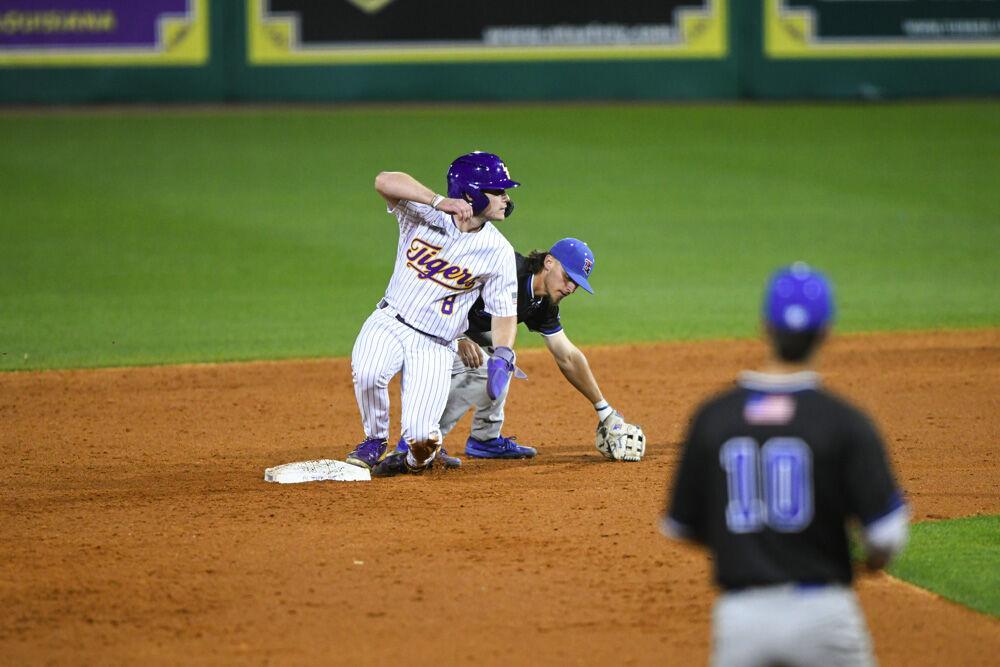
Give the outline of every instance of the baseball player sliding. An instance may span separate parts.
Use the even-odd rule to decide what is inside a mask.
[[[487,365],[487,390],[495,397],[505,392],[515,365],[514,344],[517,320],[515,259],[513,248],[492,223],[508,218],[514,206],[505,190],[518,186],[499,157],[491,153],[475,152],[458,157],[447,170],[448,197],[441,196],[403,172],[381,172],[374,185],[399,223],[399,239],[395,264],[386,293],[364,324],[352,350],[353,383],[366,437],[346,458],[349,463],[371,469],[373,477],[421,472],[431,465],[441,447],[442,437],[439,421],[449,395],[451,366],[457,350],[456,338],[465,330],[470,309],[479,296],[493,316],[491,331],[496,347]],[[388,383],[401,371],[402,433],[408,451],[386,456],[389,415]]]
[[[709,400],[696,412],[687,435],[662,528],[669,537],[693,540],[707,546],[714,558],[715,580],[722,590],[713,613],[713,664],[721,666],[796,665],[873,665],[874,659],[863,615],[851,586],[853,574],[845,522],[853,518],[860,520],[869,568],[879,569],[901,550],[908,537],[908,509],[891,471],[882,441],[866,414],[825,390],[808,363],[827,334],[833,312],[832,291],[824,275],[799,262],[773,275],[767,288],[763,315],[773,357],[762,371],[742,373],[736,387]]]
[[[594,256],[587,244],[574,238],[565,238],[553,245],[549,251],[535,251],[526,256],[516,253],[517,279],[517,321],[543,336],[547,348],[566,379],[593,405],[599,419],[597,447],[608,459],[638,461],[644,453],[645,440],[639,428],[627,424],[605,399],[593,375],[585,355],[570,341],[561,324],[559,313],[559,303],[580,288],[593,294],[589,279],[594,266]],[[451,372],[451,388],[440,424],[442,435],[447,435],[470,407],[475,407],[471,433],[465,444],[465,455],[477,458],[517,459],[535,457],[536,449],[501,435],[507,390],[494,400],[485,391],[488,379],[484,361],[493,353],[492,318],[484,301],[479,299],[469,313],[468,328],[458,342],[458,350]],[[461,460],[443,453],[440,457],[448,468],[460,465]],[[407,443],[401,439],[395,451],[406,451]]]

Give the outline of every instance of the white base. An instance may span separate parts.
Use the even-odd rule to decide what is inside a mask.
[[[320,460],[293,462],[266,469],[264,473],[264,481],[286,484],[319,481],[371,481],[370,471],[364,468],[335,460],[324,459]]]

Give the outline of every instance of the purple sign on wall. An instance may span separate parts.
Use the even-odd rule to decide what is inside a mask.
[[[159,23],[162,18],[190,16],[190,0],[0,0],[0,49],[14,51],[23,48],[95,47],[154,48],[160,46]]]

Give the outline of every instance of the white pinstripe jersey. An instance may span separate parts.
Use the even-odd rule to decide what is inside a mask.
[[[400,230],[395,266],[384,299],[412,326],[425,333],[449,340],[458,338],[468,325],[468,312],[481,293],[488,312],[497,317],[515,316],[517,312],[517,291],[515,254],[512,246],[493,224],[487,221],[478,232],[468,233],[458,230],[450,214],[436,210],[427,205],[400,200],[395,208],[388,211],[397,217]]]

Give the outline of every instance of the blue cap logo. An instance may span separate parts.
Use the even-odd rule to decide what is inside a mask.
[[[763,315],[767,322],[777,330],[795,332],[814,331],[825,327],[832,319],[834,312],[832,289],[830,283],[822,273],[813,269],[803,262],[798,262],[775,272],[770,279],[766,289]]]
[[[549,253],[562,264],[563,268],[572,280],[580,287],[588,292],[593,293],[588,278],[593,268],[594,262],[594,255],[585,242],[570,237],[562,239],[553,246]]]

